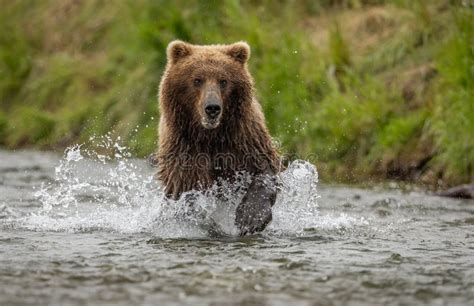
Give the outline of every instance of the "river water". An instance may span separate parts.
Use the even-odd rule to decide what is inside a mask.
[[[161,188],[152,178],[153,170],[143,161],[129,158],[123,147],[110,143],[117,153],[113,159],[75,147],[68,150],[64,155],[32,151],[0,151],[0,305],[85,305],[388,305],[469,305],[474,299],[474,201],[434,197],[420,191],[405,191],[375,187],[369,189],[317,185],[317,171],[308,163],[296,160],[282,175],[282,190],[274,207],[274,220],[264,232],[254,236],[239,238],[233,225],[233,210],[241,195],[229,186],[230,199],[224,203],[209,194],[200,196],[197,202],[202,212],[199,217],[179,218],[183,203],[164,204]],[[208,236],[207,225],[209,220],[219,223],[221,234],[217,239]]]

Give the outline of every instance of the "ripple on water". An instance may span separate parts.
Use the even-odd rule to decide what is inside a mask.
[[[316,300],[323,304],[404,304],[431,303],[468,305],[473,296],[472,232],[472,205],[419,195],[345,188],[319,189],[316,168],[303,161],[295,161],[281,174],[282,188],[274,208],[274,220],[262,234],[238,238],[233,223],[233,210],[241,195],[231,193],[227,204],[209,194],[197,194],[199,208],[206,213],[194,218],[176,218],[185,209],[182,201],[165,205],[161,186],[154,181],[152,170],[132,158],[119,145],[115,161],[74,146],[56,166],[54,178],[39,181],[24,179],[17,190],[14,184],[0,186],[0,190],[8,191],[0,201],[0,282],[5,285],[0,296],[0,304],[25,304],[30,296],[32,303],[53,304],[69,303],[124,304],[212,304],[238,303],[309,305]],[[210,218],[221,226],[223,234],[217,238],[209,238],[206,227]],[[34,175],[40,177],[46,167],[40,167]],[[7,172],[8,177],[23,174],[19,172]],[[238,187],[229,185],[227,190]]]

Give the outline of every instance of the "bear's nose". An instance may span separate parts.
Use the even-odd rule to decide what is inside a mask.
[[[221,106],[218,104],[214,104],[214,103],[212,104],[207,104],[205,107],[205,111],[209,118],[214,119],[219,115],[221,111]]]

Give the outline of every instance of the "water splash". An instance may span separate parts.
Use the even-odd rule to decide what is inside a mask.
[[[55,178],[52,183],[44,184],[35,194],[42,207],[37,211],[16,220],[16,226],[29,230],[42,231],[67,231],[71,232],[108,231],[124,233],[144,233],[163,238],[181,238],[208,237],[210,227],[217,227],[222,235],[235,236],[238,232],[234,224],[236,208],[244,195],[242,185],[248,183],[249,177],[242,173],[234,183],[222,182],[204,193],[190,192],[177,201],[165,200],[162,186],[152,178],[154,170],[147,166],[142,161],[131,158],[131,154],[117,142],[106,136],[101,141],[102,147],[114,153],[106,155],[84,149],[78,145],[68,148],[55,169]],[[280,175],[280,190],[273,211],[273,221],[263,234],[275,235],[302,235],[309,229],[322,229],[348,227],[364,223],[364,220],[357,220],[346,215],[334,216],[320,216],[318,208],[318,195],[317,191],[318,175],[316,168],[306,161],[296,160]],[[195,203],[193,207],[185,204],[187,196],[193,196]],[[216,196],[218,189],[226,195],[225,199]]]

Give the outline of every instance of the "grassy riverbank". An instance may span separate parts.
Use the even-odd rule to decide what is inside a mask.
[[[272,1],[47,1],[0,1],[0,145],[9,148],[32,147],[48,149],[59,149],[74,143],[89,142],[90,137],[110,132],[113,137],[119,136],[138,156],[145,156],[155,150],[157,135],[157,87],[165,61],[165,48],[169,41],[178,38],[195,43],[228,43],[245,39],[253,47],[250,65],[272,134],[281,141],[283,151],[304,157],[310,155],[326,180],[345,181],[372,178],[401,178],[429,184],[457,184],[474,180],[474,162],[473,7],[460,1],[436,0],[430,1],[366,0],[285,1],[277,5]]]

